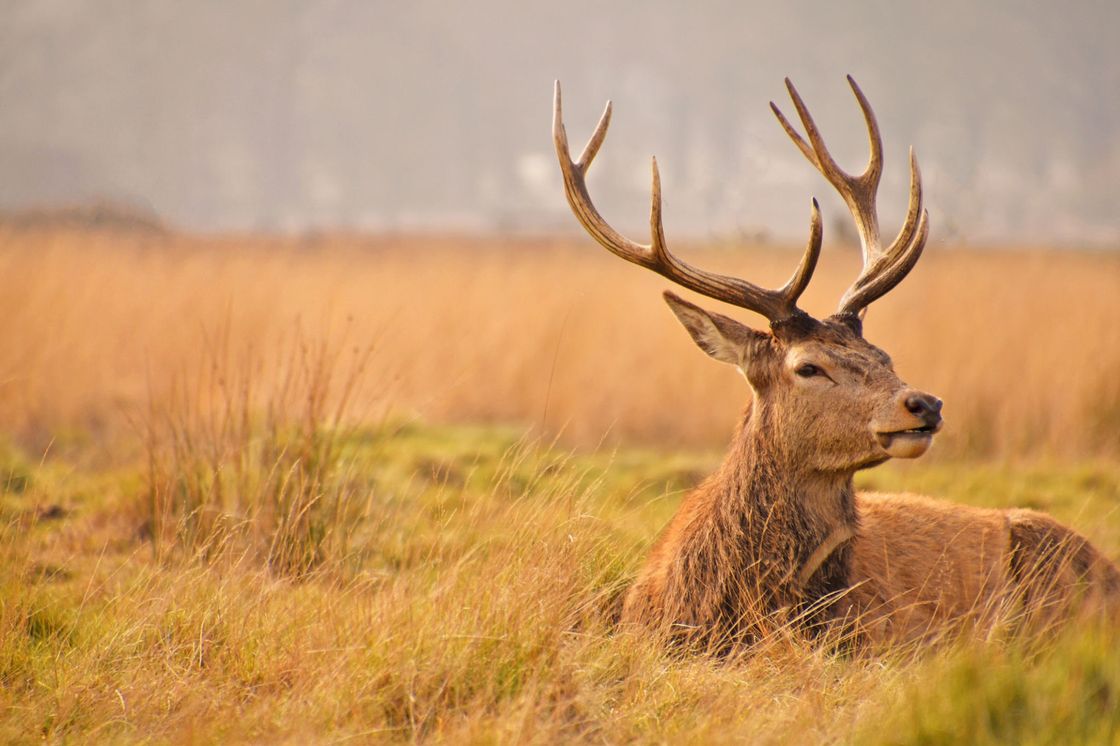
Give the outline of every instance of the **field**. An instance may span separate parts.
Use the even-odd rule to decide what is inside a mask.
[[[187,236],[159,231],[0,227],[0,713],[0,742],[603,742],[1113,743],[1120,739],[1120,641],[1117,628],[1077,627],[1040,639],[960,639],[937,649],[856,658],[813,648],[792,636],[768,640],[750,657],[728,661],[675,657],[610,624],[610,610],[684,492],[715,466],[748,395],[741,379],[698,353],[657,296],[667,282],[619,262],[584,240],[308,236],[298,239]],[[983,252],[935,244],[906,283],[869,311],[865,335],[891,353],[902,378],[945,399],[947,427],[926,458],[860,473],[863,488],[922,492],[970,504],[1043,508],[1089,536],[1111,557],[1120,559],[1120,255],[1008,248]],[[730,244],[679,249],[698,263],[765,283],[783,283],[797,256],[781,249]],[[825,314],[857,271],[858,255],[831,246],[806,297],[807,310]]]

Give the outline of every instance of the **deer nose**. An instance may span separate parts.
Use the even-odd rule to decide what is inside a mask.
[[[907,410],[912,414],[918,417],[928,426],[934,426],[940,423],[941,417],[942,401],[930,394],[915,392],[906,397],[904,404]]]

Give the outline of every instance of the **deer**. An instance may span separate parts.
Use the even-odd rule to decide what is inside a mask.
[[[867,306],[894,289],[914,268],[927,242],[930,223],[914,148],[909,151],[909,202],[903,225],[889,246],[880,237],[876,197],[883,169],[883,143],[873,108],[853,78],[847,76],[869,133],[870,160],[859,176],[843,171],[832,157],[806,105],[789,78],[784,82],[805,132],[804,138],[772,101],[771,109],[797,148],[841,196],[851,215],[861,244],[863,267],[832,315],[818,320],[797,306],[816,268],[824,236],[819,204],[812,198],[808,242],[797,267],[785,285],[775,290],[692,266],[669,252],[663,227],[661,185],[656,157],[652,161],[650,244],[641,244],[623,236],[604,220],[589,195],[585,177],[606,136],[613,108],[609,102],[581,154],[573,161],[563,121],[559,80],[554,91],[553,136],[569,208],[589,235],[609,252],[701,295],[763,316],[769,329],[759,330],[664,291],[664,299],[697,346],[711,358],[739,369],[751,394],[722,465],[685,497],[622,599],[621,623],[720,652],[792,627],[816,637],[825,632],[870,645],[925,644],[953,630],[1050,625],[1091,609],[1112,618],[1120,602],[1120,570],[1084,537],[1044,513],[1027,509],[985,509],[908,494],[873,494],[854,490],[854,474],[893,459],[915,459],[926,453],[943,424],[941,400],[901,381],[888,354],[862,336]]]

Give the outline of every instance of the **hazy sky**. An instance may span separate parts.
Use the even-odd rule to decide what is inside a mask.
[[[610,220],[644,240],[650,155],[657,154],[666,187],[666,226],[671,236],[766,232],[784,238],[804,235],[810,195],[820,196],[830,224],[845,214],[841,203],[783,134],[766,106],[772,98],[790,112],[781,79],[793,77],[842,163],[854,170],[866,159],[866,132],[843,76],[850,71],[860,82],[878,113],[888,149],[882,196],[884,232],[894,231],[905,203],[905,147],[914,144],[923,168],[935,239],[1022,240],[1120,245],[1120,2],[1035,3],[951,0],[935,3],[590,2],[278,1],[0,0],[0,208],[12,208],[106,198],[148,206],[176,225],[201,229],[298,229],[341,225],[377,229],[571,229],[550,140],[552,80],[562,79],[572,147],[581,147],[607,97],[615,100],[615,120],[592,179],[592,190]]]

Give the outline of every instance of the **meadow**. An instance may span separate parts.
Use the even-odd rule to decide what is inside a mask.
[[[658,296],[667,282],[617,261],[584,239],[356,236],[194,236],[160,231],[0,225],[0,742],[356,742],[1111,743],[1120,738],[1120,628],[1080,625],[1041,638],[961,638],[936,649],[855,656],[814,648],[793,635],[776,635],[745,657],[724,661],[671,655],[610,621],[618,597],[683,494],[717,464],[748,395],[741,378],[698,353]],[[945,399],[946,428],[927,457],[860,473],[862,488],[920,492],[971,504],[1046,509],[1120,559],[1120,255],[1010,247],[984,250],[934,244],[910,278],[868,313],[865,336],[891,353],[902,378]],[[779,285],[797,260],[792,251],[728,242],[678,250],[704,266]],[[858,270],[856,251],[827,246],[805,308],[825,314]]]

